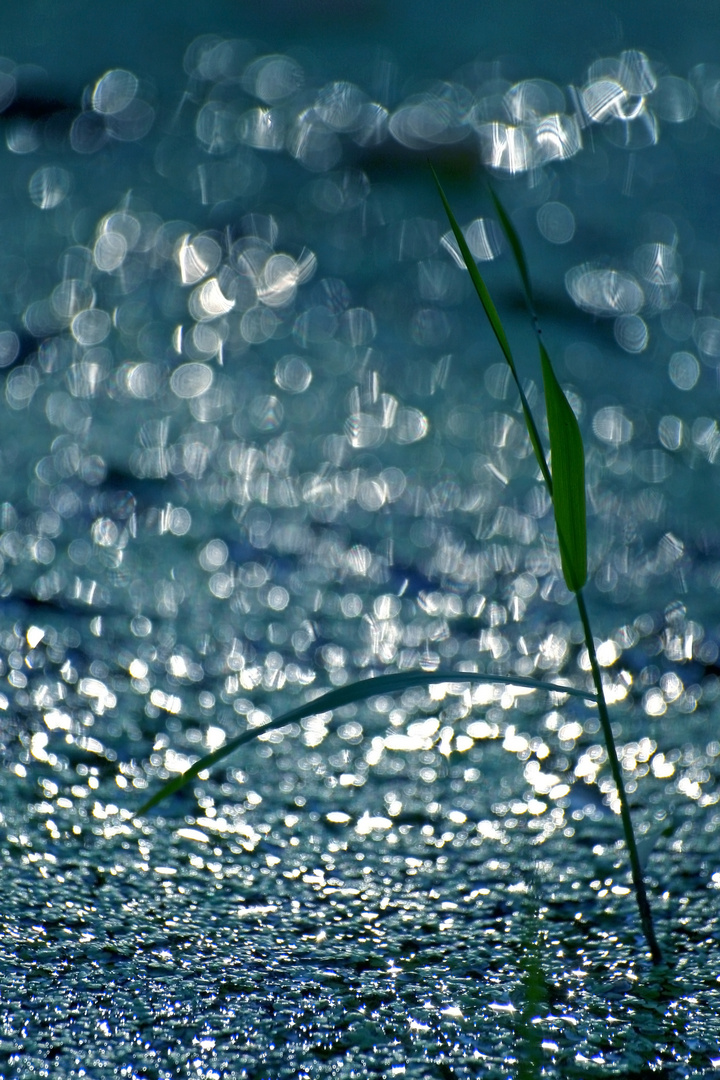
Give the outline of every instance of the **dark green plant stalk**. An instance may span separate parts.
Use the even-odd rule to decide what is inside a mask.
[[[519,270],[527,305],[538,337],[551,452],[552,472],[548,467],[535,421],[520,382],[505,330],[434,169],[430,166],[455,239],[485,312],[518,388],[529,437],[553,505],[564,577],[567,587],[575,594],[596,691],[598,710],[612,775],[618,793],[623,831],[631,866],[631,874],[643,932],[654,964],[662,964],[663,956],[656,937],[621,768],[614,739],[592,633],[582,588],[587,580],[586,505],[583,444],[576,418],[556,378],[550,358],[544,346],[532,299],[531,283],[522,246],[513,225],[498,196],[490,189],[493,201]]]
[[[632,879],[643,931],[650,950],[653,964],[663,963],[663,956],[655,934],[652,913],[646,889],[620,763],[618,758],[593,638],[583,593],[580,589],[576,594],[576,600],[583,627],[594,682],[597,692],[598,711],[609,760],[611,771],[619,796],[622,825],[631,866]]]

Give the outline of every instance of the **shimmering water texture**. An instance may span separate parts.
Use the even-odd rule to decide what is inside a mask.
[[[399,754],[384,768],[373,767],[362,802],[322,782],[314,755],[287,746],[279,759],[255,762],[258,781],[229,803],[205,795],[196,814],[174,820],[136,823],[108,802],[53,797],[3,821],[3,1076],[87,1075],[240,1077],[513,1076],[530,1061],[540,1061],[548,1076],[710,1075],[718,1050],[717,870],[718,816],[684,806],[676,831],[651,861],[651,874],[662,873],[666,887],[657,914],[661,939],[678,960],[673,974],[655,972],[636,962],[634,905],[625,882],[625,854],[616,843],[617,826],[595,803],[573,813],[574,841],[560,807],[543,815],[540,799],[527,800],[520,770],[507,769],[507,754],[496,740],[479,751],[450,755],[430,785],[427,775],[438,757]],[[483,775],[504,800],[480,811],[476,786]],[[277,794],[299,770],[303,797]],[[645,822],[652,828],[665,821],[666,793]],[[649,750],[636,747],[640,763]]]
[[[143,72],[107,70],[74,105],[24,106],[33,71],[0,60],[0,303],[0,461],[0,733],[3,777],[0,1077],[442,1077],[711,1075],[718,1066],[718,757],[720,539],[717,527],[719,302],[713,185],[720,121],[720,72],[700,62],[683,78],[635,50],[595,63],[569,90],[479,60],[440,83],[409,81],[391,57],[379,53],[364,86],[339,81],[325,60],[207,36],[189,45],[175,100],[161,100]],[[644,957],[609,771],[592,702],[520,686],[451,682],[378,696],[344,710],[266,733],[209,779],[202,774],[151,819],[132,816],[154,787],[242,732],[353,679],[418,670],[529,677],[591,691],[588,656],[558,559],[552,515],[501,355],[478,313],[426,164],[428,155],[444,170],[470,248],[503,308],[520,307],[514,267],[481,175],[488,168],[527,246],[540,314],[560,380],[585,434],[591,607],[621,761],[671,972],[653,973]],[[522,313],[512,331],[522,383],[533,409],[540,400],[521,343],[536,352]]]

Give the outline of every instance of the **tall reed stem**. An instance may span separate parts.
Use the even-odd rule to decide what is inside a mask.
[[[598,710],[609,761],[619,800],[621,817],[625,841],[630,861],[632,877],[643,933],[649,947],[653,964],[657,965],[663,963],[663,955],[656,937],[650,904],[648,898],[631,818],[629,804],[616,748],[591,628],[582,590],[578,590],[575,594],[582,624],[594,683],[596,689]]]
[[[520,274],[527,307],[539,344],[552,464],[552,472],[548,465],[535,421],[521,383],[505,330],[462,231],[455,218],[436,173],[430,165],[437,187],[462,258],[518,389],[529,438],[553,505],[564,579],[568,588],[575,594],[597,694],[597,703],[609,760],[620,803],[622,825],[631,865],[632,878],[643,930],[654,964],[662,964],[663,958],[655,934],[621,769],[617,754],[589,619],[582,590],[587,578],[586,505],[584,448],[577,420],[555,375],[550,357],[544,345],[540,324],[534,309],[531,283],[521,242],[501,201],[490,187],[490,193]]]

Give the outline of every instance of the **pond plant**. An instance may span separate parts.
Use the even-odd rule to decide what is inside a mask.
[[[504,326],[438,178],[431,165],[432,173],[461,258],[468,272],[517,389],[529,440],[553,507],[563,576],[568,589],[574,594],[583,631],[595,692],[521,676],[505,676],[440,670],[393,673],[366,679],[324,693],[260,726],[249,729],[193,763],[186,771],[164,784],[136,812],[142,816],[191,781],[263,733],[382,694],[401,692],[413,686],[443,683],[480,682],[505,684],[584,698],[596,705],[619,803],[621,820],[642,931],[654,965],[663,964],[663,955],[657,939],[621,767],[614,739],[605,693],[583,589],[587,580],[587,552],[585,462],[583,442],[576,416],[557,379],[534,308],[531,282],[523,249],[509,215],[495,192],[490,187],[491,198],[518,270],[528,311],[538,341],[549,441],[549,459],[544,452],[538,426],[525,393]],[[535,1004],[540,968],[533,957],[527,980],[530,1007]]]
[[[609,762],[619,801],[623,832],[630,862],[633,885],[642,927],[654,964],[662,964],[663,956],[656,936],[621,768],[615,743],[583,588],[587,580],[587,545],[584,447],[577,419],[558,381],[542,338],[541,328],[534,309],[531,284],[523,249],[513,225],[502,203],[490,187],[490,192],[521,277],[525,299],[538,341],[549,437],[551,469],[545,456],[535,420],[526,397],[502,322],[436,174],[433,170],[440,197],[464,262],[518,390],[528,434],[553,507],[564,579],[569,590],[575,595],[597,697],[597,707]]]

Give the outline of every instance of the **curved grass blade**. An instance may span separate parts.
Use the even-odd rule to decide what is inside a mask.
[[[489,322],[513,376],[520,398],[527,430],[541,473],[551,495],[552,495],[552,480],[533,415],[519,377],[508,339],[498,313],[444,192],[434,168],[430,165],[443,205],[464,262],[483,307]],[[521,263],[524,267],[524,259],[520,248]],[[517,236],[513,233],[515,240],[519,247]]]
[[[553,484],[553,505],[560,546],[563,573],[568,589],[577,593],[587,581],[587,556],[585,466],[583,443],[577,419],[555,375],[550,358],[541,340],[539,342],[550,444]]]
[[[338,709],[343,706],[383,694],[399,692],[414,686],[442,683],[494,683],[567,694],[593,702],[597,701],[596,695],[574,688],[521,676],[484,675],[475,673],[438,671],[431,673],[413,671],[379,676],[361,681],[333,690],[287,712],[262,726],[245,731],[221,747],[195,762],[182,774],[168,782],[140,807],[136,816],[143,815],[204,771],[209,769],[239,748],[262,734],[318,714]]]
[[[523,285],[527,303],[535,319],[531,281],[523,248],[520,239],[504,206],[491,185],[487,185],[503,230],[511,248]]]

